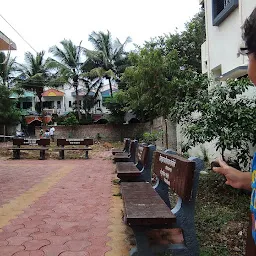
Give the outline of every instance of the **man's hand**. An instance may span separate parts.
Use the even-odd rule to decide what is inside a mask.
[[[214,172],[219,173],[225,176],[227,180],[226,183],[226,184],[231,186],[235,188],[250,190],[251,190],[251,173],[249,172],[242,172],[230,166],[225,162],[222,160],[220,159],[217,161],[220,167],[214,167],[212,168]]]

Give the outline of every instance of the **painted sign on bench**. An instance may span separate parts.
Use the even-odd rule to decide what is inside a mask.
[[[13,145],[21,146],[22,145],[38,145],[43,146],[50,145],[50,139],[37,139],[29,138],[25,139],[21,138],[14,138],[13,141]]]
[[[190,199],[191,195],[195,165],[195,163],[176,155],[172,155],[168,154],[158,151],[154,152],[154,166],[153,170],[155,174],[169,186],[183,199]]]
[[[57,139],[57,144],[58,146],[71,145],[84,145],[88,146],[89,145],[93,145],[93,139],[87,138],[77,139],[71,138],[73,139]]]

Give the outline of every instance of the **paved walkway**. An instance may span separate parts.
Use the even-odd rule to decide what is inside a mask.
[[[120,198],[112,195],[118,192],[117,187],[111,184],[114,177],[114,165],[110,159],[110,152],[106,151],[88,160],[47,160],[43,161],[31,160],[16,160],[0,161],[0,256],[108,256],[127,256],[128,252],[125,226],[122,222],[121,210],[122,202]]]

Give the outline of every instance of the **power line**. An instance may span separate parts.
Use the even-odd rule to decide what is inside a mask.
[[[24,37],[10,24],[0,13],[1,18],[16,32],[27,45],[37,53],[37,51],[32,47],[30,43],[28,43],[28,41],[24,39]]]

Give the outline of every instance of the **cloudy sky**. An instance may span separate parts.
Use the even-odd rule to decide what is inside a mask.
[[[0,13],[24,38],[37,52],[43,50],[48,51],[49,47],[58,44],[63,38],[70,39],[77,44],[82,40],[82,45],[89,48],[88,35],[93,31],[104,31],[109,30],[114,38],[117,37],[123,42],[127,36],[131,37],[134,44],[142,45],[144,41],[156,36],[162,35],[166,33],[174,32],[176,28],[180,31],[184,29],[184,23],[190,20],[199,10],[199,0],[131,0],[127,1],[113,0],[74,0],[70,1],[64,0],[46,0],[42,1],[32,0],[14,0],[10,1],[1,1],[1,6]],[[0,16],[0,30],[16,43],[17,47],[17,51],[12,51],[12,57],[17,56],[19,62],[23,61],[24,51],[33,51],[5,21]]]

